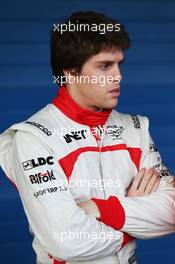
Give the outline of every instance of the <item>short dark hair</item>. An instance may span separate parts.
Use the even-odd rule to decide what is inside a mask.
[[[124,27],[119,21],[109,17],[103,14],[90,11],[80,11],[74,13],[65,21],[64,25],[73,24],[78,27],[80,24],[87,25],[91,26],[91,30],[67,30],[63,32],[54,28],[51,33],[51,63],[52,71],[54,76],[59,77],[64,76],[63,70],[75,70],[79,73],[81,70],[84,63],[92,56],[98,54],[101,50],[106,49],[110,49],[115,47],[120,49],[123,51],[131,46],[129,36]],[[119,30],[106,31],[103,35],[100,30],[100,25],[107,27],[110,23],[116,30],[118,25]],[[96,31],[92,30],[94,24],[98,27]]]

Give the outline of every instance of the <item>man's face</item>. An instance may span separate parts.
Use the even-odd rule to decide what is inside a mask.
[[[119,68],[119,64],[124,60],[124,56],[123,52],[119,49],[114,50],[102,51],[96,55],[93,56],[87,60],[83,66],[81,71],[77,77],[76,82],[67,84],[66,85],[70,94],[73,98],[80,106],[84,108],[92,111],[96,111],[100,109],[114,108],[118,102],[118,98],[120,94],[120,86],[121,76]]]

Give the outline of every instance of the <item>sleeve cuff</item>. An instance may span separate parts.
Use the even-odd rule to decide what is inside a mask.
[[[111,196],[106,200],[102,199],[92,198],[91,200],[95,202],[99,210],[100,214],[100,218],[98,218],[98,220],[108,225],[117,230],[121,229],[124,225],[125,221],[125,213],[124,209],[121,204],[117,197],[113,196]]]

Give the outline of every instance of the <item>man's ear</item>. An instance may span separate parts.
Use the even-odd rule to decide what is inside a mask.
[[[69,69],[67,70],[63,70],[65,76],[68,77],[71,75],[76,76],[78,75],[78,71],[74,69]]]

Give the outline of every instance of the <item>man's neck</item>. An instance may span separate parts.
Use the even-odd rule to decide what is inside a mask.
[[[72,92],[72,89],[70,89],[69,85],[65,85],[65,87],[67,91],[72,98],[78,105],[84,109],[95,112],[101,112],[104,110],[101,108],[94,108],[96,107],[92,108],[84,105],[86,104],[83,104],[83,99],[82,101],[80,97],[79,99],[77,95]]]

